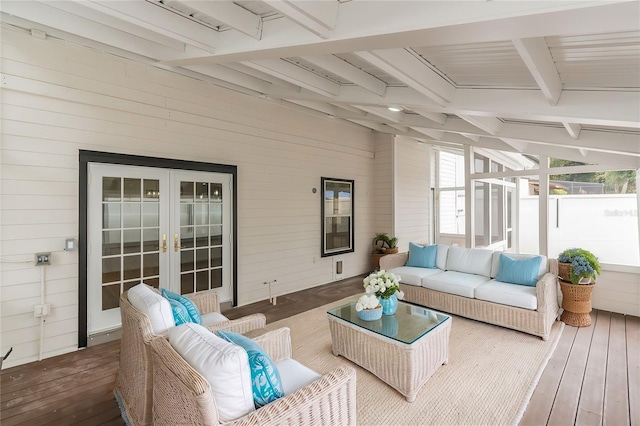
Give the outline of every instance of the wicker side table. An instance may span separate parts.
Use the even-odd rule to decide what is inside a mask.
[[[591,320],[590,313],[592,309],[591,302],[591,296],[595,284],[588,284],[588,285],[568,283],[560,279],[560,285],[563,297],[562,304],[563,312],[561,316],[561,321],[568,325],[579,327],[587,326],[591,325]]]

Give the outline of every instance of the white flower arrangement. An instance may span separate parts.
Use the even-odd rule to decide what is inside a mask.
[[[401,277],[381,269],[380,271],[372,273],[363,280],[366,293],[372,295],[386,299],[395,294],[398,299],[403,299],[404,294],[400,289],[399,284]]]
[[[381,306],[379,303],[378,299],[375,295],[371,294],[363,294],[358,300],[355,306],[356,311],[361,311],[367,309],[375,309]]]

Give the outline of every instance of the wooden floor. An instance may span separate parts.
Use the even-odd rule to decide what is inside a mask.
[[[592,311],[593,324],[589,327],[578,328],[566,326],[559,343],[538,384],[520,424],[525,425],[640,425],[640,319],[602,311]],[[0,376],[1,397],[0,404],[0,422],[1,426],[20,425],[123,425],[119,410],[112,393],[118,363],[119,341],[114,341],[69,354],[3,370]],[[362,291],[362,277],[347,280],[277,298],[276,307],[265,301],[224,312],[230,318],[236,318],[254,312],[263,312],[270,323]]]

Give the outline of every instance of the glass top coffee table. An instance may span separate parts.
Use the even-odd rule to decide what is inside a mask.
[[[332,339],[332,351],[335,356],[341,355],[369,371],[405,396],[407,401],[413,402],[418,391],[442,364],[447,364],[448,357],[449,336],[452,322],[450,316],[422,307],[399,301],[395,315],[383,315],[381,319],[373,321],[363,321],[358,317],[354,301],[327,311]]]

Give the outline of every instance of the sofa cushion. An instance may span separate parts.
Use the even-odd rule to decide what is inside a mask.
[[[436,267],[436,263],[437,245],[423,246],[410,242],[409,245],[409,252],[408,259],[406,265],[411,267],[434,268]]]
[[[477,275],[453,271],[446,271],[430,276],[424,277],[422,281],[422,287],[428,288],[434,290],[457,295],[472,298],[474,298],[474,289],[490,279],[481,275]]]
[[[168,335],[169,342],[176,351],[197,371],[209,382],[221,421],[230,421],[243,416],[255,410],[251,382],[251,375],[247,353],[242,347],[226,341],[215,335],[202,326],[194,323],[188,323],[169,329]]]
[[[485,276],[487,279],[490,277],[491,271],[493,251],[489,250],[470,248],[464,248],[452,246],[448,251],[446,266],[446,271],[454,271]]]
[[[229,319],[225,316],[219,312],[214,311],[206,314],[202,314],[201,316],[202,320],[202,325],[205,326],[209,326],[218,323],[228,321]]]
[[[536,310],[537,306],[536,287],[519,285],[501,282],[495,280],[491,280],[479,286],[475,290],[475,297],[480,300],[532,310]]]
[[[436,263],[436,267],[444,271],[446,268],[446,264],[448,252],[450,245],[438,244],[437,247]]]
[[[144,314],[149,318],[154,334],[162,334],[166,333],[168,329],[175,326],[173,314],[169,301],[156,292],[149,286],[143,283],[141,283],[128,290],[127,294],[129,302],[139,311]]]
[[[443,272],[438,269],[434,269],[417,267],[405,266],[401,267],[393,268],[387,271],[401,277],[401,282],[405,284],[417,286],[422,286],[422,278],[436,274]]]
[[[538,256],[542,259],[540,265],[537,276],[538,280],[547,272],[547,260],[546,256],[533,254],[518,254],[516,253],[496,251],[493,254],[491,274],[491,278],[496,278],[498,274],[500,266],[500,255],[504,253],[513,259],[519,260],[522,259],[526,259]]]
[[[522,259],[514,259],[506,254],[502,253],[500,256],[500,263],[499,270],[496,281],[529,286],[536,286],[538,274],[542,258],[538,256]]]
[[[265,351],[255,342],[247,337],[237,333],[226,331],[218,331],[217,334],[222,338],[227,341],[238,345],[246,350],[248,356],[251,373],[253,397],[256,408],[259,408],[284,396],[284,393],[280,375],[278,369],[275,364]]]
[[[186,297],[162,288],[162,296],[168,299],[176,301],[183,305],[191,318],[193,323],[202,324],[201,316],[196,306],[190,299]]]
[[[289,358],[286,358],[277,362],[276,365],[280,374],[283,389],[285,396],[290,394],[307,385],[321,378],[319,374],[293,359]]]

